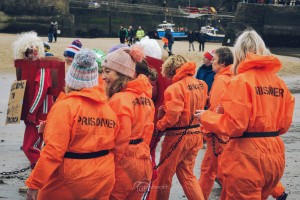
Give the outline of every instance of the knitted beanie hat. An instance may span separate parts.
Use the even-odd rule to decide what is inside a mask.
[[[209,51],[211,52],[206,52],[204,53],[204,57],[205,57],[211,61],[213,58],[213,53],[214,55],[213,51]]]
[[[88,49],[81,49],[75,56],[71,66],[68,71],[66,77],[66,85],[73,89],[74,89],[78,90],[84,88],[89,88],[98,85],[98,66],[96,60],[96,56],[94,52]]]
[[[124,44],[120,44],[116,45],[110,48],[109,52],[107,53],[110,53],[123,47],[128,47],[128,45]]]
[[[141,62],[144,56],[144,54],[143,50],[140,46],[136,45],[132,45],[131,48],[125,47],[123,47],[112,52],[107,55],[106,58],[102,64],[102,67],[106,67],[126,76],[133,78],[135,74],[135,70],[136,64],[137,62]]]
[[[73,57],[74,59],[75,54],[80,51],[81,47],[82,47],[82,43],[78,40],[74,40],[71,45],[68,45],[68,46],[64,52],[64,56]]]
[[[44,46],[44,51],[47,52],[50,50],[50,46],[48,42],[43,42]]]

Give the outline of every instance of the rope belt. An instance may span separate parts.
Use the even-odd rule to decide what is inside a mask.
[[[79,159],[88,159],[100,157],[107,155],[109,152],[109,150],[100,150],[102,151],[87,153],[83,153],[67,152],[65,153],[64,158]]]
[[[140,143],[143,142],[143,139],[138,139],[134,140],[130,140],[129,144],[131,144],[135,145]]]
[[[182,127],[174,127],[166,128],[166,131],[175,130],[183,130],[195,128],[200,127],[200,124],[196,124],[194,125]]]
[[[279,136],[279,131],[275,131],[273,132],[244,132],[242,136],[238,137],[231,137],[234,138],[253,138],[268,137],[274,137]]]

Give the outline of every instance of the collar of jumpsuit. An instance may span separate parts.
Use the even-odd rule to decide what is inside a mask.
[[[195,62],[188,62],[184,64],[181,67],[176,70],[176,73],[172,79],[172,83],[174,83],[186,77],[187,76],[193,76],[195,74],[196,70],[196,66]]]
[[[128,82],[126,86],[122,91],[123,92],[128,91],[139,94],[145,93],[147,97],[151,98],[152,96],[152,86],[149,81],[148,78],[144,75],[140,74],[137,78],[133,80]]]
[[[57,99],[56,101],[57,101],[68,98],[69,97],[81,96],[97,102],[103,102],[107,101],[107,98],[105,94],[104,95],[104,90],[99,90],[97,86],[95,86],[91,88],[85,88],[79,91],[75,91],[68,93],[70,94],[61,93]]]
[[[272,55],[266,56],[259,55],[252,53],[248,53],[246,57],[239,65],[238,70],[238,74],[242,73],[251,69],[260,69],[265,71],[269,71],[273,73],[276,73],[281,69],[282,65],[278,58]]]

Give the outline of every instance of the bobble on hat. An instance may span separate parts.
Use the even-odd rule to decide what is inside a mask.
[[[66,85],[73,89],[79,90],[80,89],[85,88],[89,88],[98,85],[98,66],[96,62],[96,56],[94,52],[88,49],[81,49],[75,56],[71,66],[68,71],[66,77]]]
[[[75,54],[80,51],[81,47],[82,47],[82,43],[78,40],[74,40],[71,45],[68,46],[65,51],[64,54],[65,58],[66,56],[71,57],[73,57],[74,59]]]
[[[106,56],[106,58],[102,64],[102,67],[106,67],[126,76],[133,78],[135,74],[135,67],[137,62],[141,62],[144,56],[144,54],[143,50],[140,46],[136,45],[132,45],[131,48],[125,47],[120,48],[110,53]]]
[[[211,61],[213,58],[214,52],[212,51],[208,52],[206,52],[204,53],[204,57],[205,57]]]

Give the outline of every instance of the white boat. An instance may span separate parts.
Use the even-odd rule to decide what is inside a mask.
[[[175,24],[167,22],[168,21],[163,21],[163,23],[158,25],[156,29],[158,39],[159,38],[161,38],[165,36],[165,28],[167,28],[171,29],[172,34],[175,39],[178,38],[187,38],[187,29],[184,27],[176,27]]]
[[[210,26],[203,26],[205,27],[201,27],[201,32],[205,33],[206,34],[206,38],[208,42],[223,42],[223,40],[225,36],[224,34],[218,34],[218,29]]]

